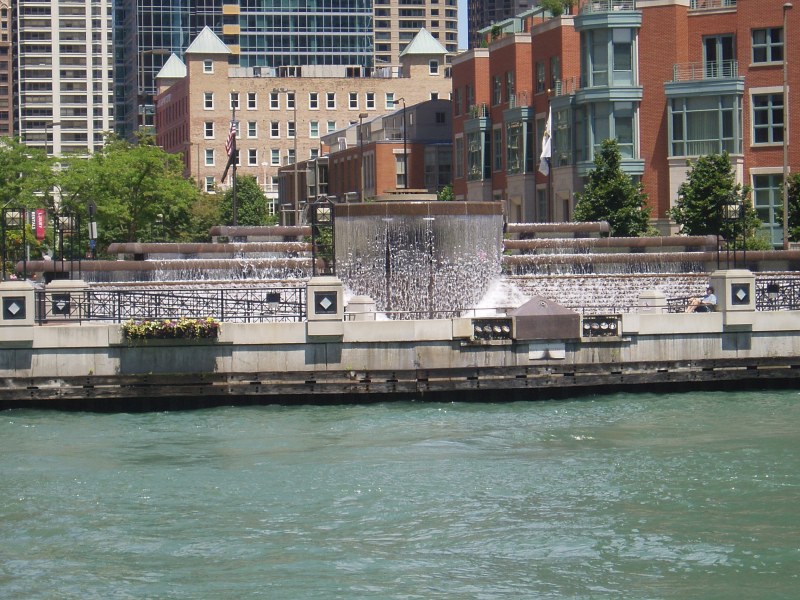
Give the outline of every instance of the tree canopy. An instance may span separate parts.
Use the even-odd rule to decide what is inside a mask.
[[[576,194],[577,201],[575,211],[575,219],[581,221],[608,221],[610,229],[610,235],[616,237],[635,237],[646,235],[650,230],[650,209],[641,183],[636,183],[622,170],[620,151],[615,140],[608,139],[603,142],[600,152],[596,153],[594,162],[595,167],[588,175],[588,180],[583,192]]]
[[[728,154],[724,153],[703,156],[690,163],[687,179],[680,187],[675,205],[669,212],[670,216],[681,228],[681,233],[689,235],[720,235],[727,240],[734,240],[734,232],[736,238],[742,238],[743,245],[736,244],[740,247],[756,248],[763,246],[751,235],[761,224],[749,199],[750,189],[736,182],[736,175]],[[742,212],[739,219],[726,219],[726,205],[741,204]]]
[[[257,226],[273,224],[278,221],[276,217],[269,215],[266,197],[254,176],[236,176],[237,200],[237,224],[243,226]],[[230,187],[225,193],[221,206],[220,215],[221,223],[233,224],[233,194]]]
[[[788,178],[789,187],[788,191],[789,211],[789,221],[788,225],[789,235],[789,240],[793,242],[800,241],[800,174],[794,174]]]

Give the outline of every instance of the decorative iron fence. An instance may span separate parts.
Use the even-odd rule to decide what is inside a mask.
[[[202,318],[211,317],[223,322],[302,322],[306,315],[306,287],[266,287],[262,288],[236,288],[208,290],[198,289],[140,290],[88,290],[76,292],[58,292],[36,291],[36,323],[65,321],[78,322],[106,322],[119,323],[131,320],[170,320],[182,318]]]
[[[789,278],[777,278],[768,280],[757,280],[755,284],[755,305],[757,311],[800,310],[800,280]],[[684,312],[691,297],[667,298],[667,312],[672,313]]]

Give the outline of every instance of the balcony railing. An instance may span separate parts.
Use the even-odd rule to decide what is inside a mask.
[[[513,94],[509,99],[509,108],[526,107],[531,106],[530,100],[528,92],[523,91]]]
[[[488,106],[483,102],[482,104],[474,105],[469,107],[468,114],[469,118],[485,118],[489,116]]]
[[[737,0],[690,0],[690,10],[705,10],[735,7],[737,4]]]
[[[561,96],[573,94],[580,89],[580,77],[574,76],[563,80],[558,80],[554,81],[553,96]]]
[[[632,11],[636,9],[635,0],[592,0],[592,1],[585,3],[581,9],[581,13],[600,13],[616,11]]]
[[[729,60],[713,63],[693,63],[677,64],[673,66],[673,82],[702,80],[705,79],[731,79],[739,77],[738,68],[738,61],[734,60]]]

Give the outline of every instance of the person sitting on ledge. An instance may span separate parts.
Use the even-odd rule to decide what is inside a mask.
[[[717,299],[712,286],[708,285],[704,296],[700,297],[695,297],[690,299],[685,312],[689,313],[698,312],[714,312],[717,303]]]

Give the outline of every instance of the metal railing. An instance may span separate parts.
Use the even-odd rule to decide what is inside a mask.
[[[718,62],[699,62],[676,64],[673,67],[673,82],[702,80],[707,79],[731,79],[739,77],[738,64],[738,60],[725,60]]]
[[[690,0],[690,10],[705,10],[736,7],[737,3],[737,0]]]
[[[636,10],[635,1],[633,0],[592,0],[592,1],[585,3],[581,9],[580,13],[598,13],[616,11],[631,11]]]
[[[800,310],[800,280],[775,278],[770,280],[757,280],[755,284],[755,306],[757,311]],[[685,312],[689,302],[694,296],[667,299],[667,312],[672,313]]]
[[[299,322],[304,320],[306,315],[306,287],[266,287],[262,288],[236,288],[212,290],[194,289],[146,290],[86,290],[81,292],[35,291],[36,319],[38,324],[65,321],[119,323],[131,320],[137,321],[152,320],[173,320],[181,318],[213,318],[223,322]]]

